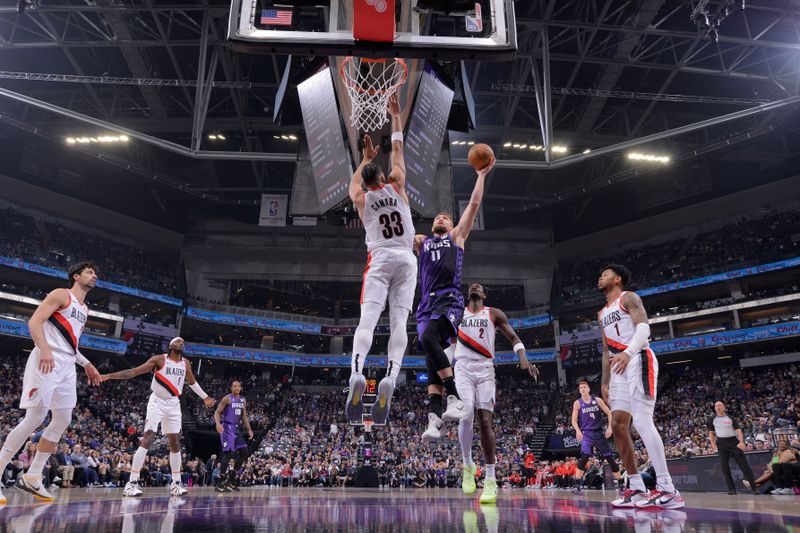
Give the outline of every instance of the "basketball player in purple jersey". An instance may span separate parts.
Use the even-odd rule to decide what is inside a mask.
[[[232,490],[239,491],[237,475],[248,455],[248,444],[239,429],[240,421],[247,432],[248,440],[253,440],[253,435],[246,409],[246,399],[241,394],[242,387],[240,381],[233,381],[231,385],[231,393],[222,398],[215,411],[214,416],[217,431],[220,435],[222,450],[220,464],[220,477],[215,487],[216,492],[228,492]],[[230,471],[227,480],[226,476],[231,460],[235,456],[234,469]]]
[[[434,219],[431,236],[417,235],[414,242],[414,250],[419,256],[421,300],[416,312],[419,344],[426,353],[429,381],[428,390],[430,410],[428,428],[422,435],[423,441],[428,442],[438,439],[445,420],[461,420],[469,414],[458,394],[450,359],[445,351],[456,336],[464,311],[464,300],[460,288],[465,243],[471,231],[483,197],[485,178],[495,165],[494,158],[491,163],[477,173],[477,179],[469,202],[458,225],[454,227],[452,215],[440,212]],[[443,394],[447,395],[447,406],[443,413]]]
[[[576,470],[575,478],[578,482],[575,488],[576,492],[580,492],[583,486],[584,473],[588,460],[594,453],[594,449],[609,463],[615,479],[619,479],[620,475],[618,465],[614,459],[608,440],[611,436],[612,412],[603,400],[590,394],[590,387],[588,381],[582,380],[579,384],[580,398],[574,401],[572,413],[572,425],[576,432],[576,438],[581,444],[581,453]],[[604,432],[603,428],[603,417],[601,413],[608,417],[608,424]]]

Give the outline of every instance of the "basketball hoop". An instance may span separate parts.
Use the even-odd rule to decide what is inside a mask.
[[[363,422],[363,426],[366,433],[371,433],[374,422],[372,419],[364,419]]]
[[[350,120],[352,126],[360,131],[369,132],[378,130],[388,121],[387,112],[388,100],[406,80],[408,72],[408,67],[403,59],[373,59],[349,56],[344,58],[340,70],[340,74],[346,86],[352,105]]]

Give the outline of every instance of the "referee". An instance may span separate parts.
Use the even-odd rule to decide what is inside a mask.
[[[736,491],[730,468],[729,461],[732,456],[749,482],[754,494],[758,494],[752,470],[747,461],[743,451],[745,447],[742,431],[737,420],[727,414],[723,401],[717,401],[714,405],[716,416],[710,418],[708,424],[709,434],[712,450],[718,452],[722,465],[722,469],[728,488],[728,494],[735,495]]]

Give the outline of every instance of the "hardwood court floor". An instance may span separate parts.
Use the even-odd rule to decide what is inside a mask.
[[[685,493],[687,505],[683,510],[658,512],[615,510],[607,502],[616,496],[613,492],[590,491],[578,496],[565,491],[501,490],[496,505],[478,505],[477,496],[467,498],[457,489],[356,489],[244,488],[240,493],[218,494],[209,488],[197,487],[184,497],[170,497],[165,489],[146,488],[144,496],[138,499],[122,499],[121,489],[81,489],[59,490],[53,503],[34,503],[32,497],[13,488],[6,489],[8,504],[0,508],[0,531],[19,533],[32,531],[53,532],[168,532],[331,531],[440,532],[463,531],[468,533],[510,531],[564,532],[581,531],[602,533],[622,531],[649,532],[795,532],[800,530],[800,496],[760,496],[713,493]]]

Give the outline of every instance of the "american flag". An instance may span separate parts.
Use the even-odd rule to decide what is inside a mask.
[[[292,24],[292,10],[263,9],[261,15],[261,25],[286,25],[288,26]]]

